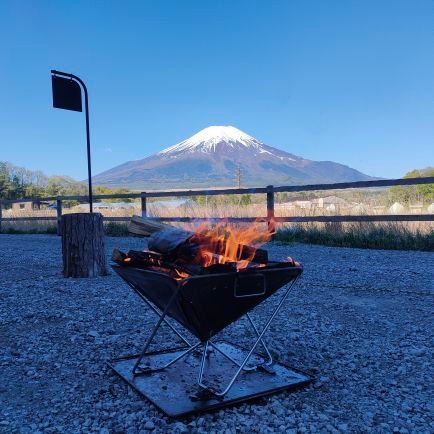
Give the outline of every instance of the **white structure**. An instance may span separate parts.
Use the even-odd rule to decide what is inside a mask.
[[[286,211],[292,210],[296,207],[295,206],[294,202],[283,202],[281,203],[276,203],[275,205],[275,209]]]
[[[327,197],[315,199],[311,202],[319,208],[324,208],[328,210],[335,210],[338,208],[349,208],[350,204],[344,199],[340,198],[336,196],[327,196]]]
[[[138,208],[139,204],[138,203],[130,202],[95,202],[93,203],[93,207],[94,209],[105,210],[103,209],[112,210],[125,209],[134,208]],[[74,208],[82,210],[88,210],[90,205],[86,204],[81,204],[76,207],[74,207]]]
[[[405,207],[401,204],[399,202],[395,202],[389,209],[389,213],[392,214],[399,214],[405,210]]]
[[[434,214],[434,203],[431,203],[428,207],[427,209],[428,213]]]
[[[304,200],[298,200],[293,202],[295,205],[296,206],[302,209],[310,209],[312,205],[312,202],[308,200],[302,201]]]
[[[195,207],[197,206],[196,202],[190,199],[184,199],[183,198],[179,199],[163,200],[156,201],[149,203],[149,207],[150,206],[163,209],[171,210],[186,207]]]

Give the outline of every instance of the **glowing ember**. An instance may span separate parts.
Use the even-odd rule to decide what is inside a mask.
[[[177,280],[181,280],[190,276],[188,273],[181,271],[178,269],[173,270],[176,272],[177,276],[174,278]]]

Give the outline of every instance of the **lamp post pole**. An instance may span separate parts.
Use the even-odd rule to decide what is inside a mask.
[[[89,117],[88,102],[88,92],[85,83],[77,76],[72,74],[59,71],[55,70],[51,70],[51,73],[56,76],[66,77],[76,81],[80,84],[83,89],[85,98],[85,110],[86,128],[87,150],[87,155],[88,177],[88,188],[90,213],[94,212],[93,211],[93,197],[92,190],[91,167],[91,163],[90,140]]]

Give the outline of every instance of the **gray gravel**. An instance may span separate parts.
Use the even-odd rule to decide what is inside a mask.
[[[280,394],[248,404],[178,421],[169,420],[132,390],[105,365],[113,357],[136,352],[145,338],[147,328],[154,319],[138,301],[137,296],[115,275],[94,279],[63,279],[60,274],[60,239],[55,236],[33,235],[0,235],[0,433],[60,432],[135,433],[166,432],[230,433],[243,432],[389,432],[412,433],[434,432],[433,373],[434,253],[405,252],[334,248],[298,244],[287,246],[273,244],[269,246],[272,257],[280,260],[290,255],[304,264],[305,272],[271,329],[270,347],[280,360],[315,373],[318,382],[300,391]],[[108,254],[115,246],[125,250],[143,247],[144,240],[133,238],[108,238],[105,243]],[[243,341],[242,324],[237,324],[225,332],[237,340]],[[261,310],[270,308],[267,302],[256,314],[261,319]]]

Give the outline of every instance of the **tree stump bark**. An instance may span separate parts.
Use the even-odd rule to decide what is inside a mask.
[[[103,219],[101,213],[84,214],[86,213],[74,213],[72,214],[63,214],[61,220],[62,251],[63,261],[63,271],[64,277],[94,277],[108,275],[104,246],[104,238]]]

